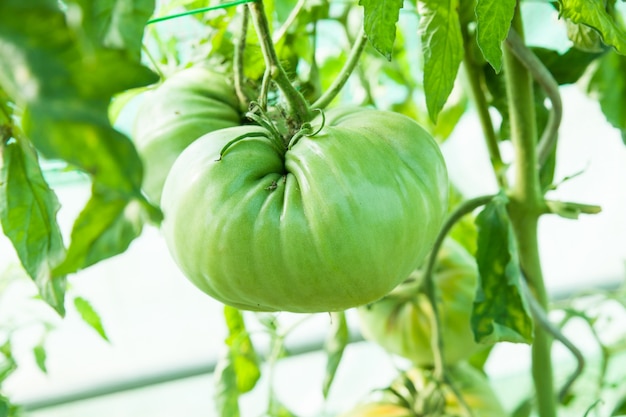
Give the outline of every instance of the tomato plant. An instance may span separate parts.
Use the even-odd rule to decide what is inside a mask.
[[[255,387],[265,369],[241,310],[330,313],[322,396],[327,399],[351,337],[350,307],[362,317],[364,336],[426,368],[401,373],[394,398],[358,409],[361,414],[415,415],[448,404],[449,382],[456,378],[461,388],[483,387],[482,377],[464,382],[458,367],[473,351],[489,362],[489,346],[501,347],[503,342],[529,345],[531,394],[514,416],[555,417],[567,409],[588,359],[550,314],[553,306],[539,244],[541,220],[559,216],[569,219],[602,211],[593,204],[559,200],[563,184],[587,173],[559,172],[566,133],[605,142],[604,134],[583,135],[560,126],[571,103],[561,99],[561,92],[578,88],[597,107],[617,136],[626,137],[626,8],[616,0],[499,1],[487,0],[236,0],[232,1],[150,0],[3,0],[0,4],[0,224],[20,264],[46,303],[63,317],[68,283],[83,276],[82,271],[127,251],[146,225],[159,229],[180,269],[198,288],[226,305],[227,350],[216,368],[216,407],[221,416],[239,416],[239,398]],[[52,166],[79,174],[92,189],[89,197],[67,231],[57,222],[62,202],[50,178]],[[283,345],[289,331],[279,323],[288,313],[245,315],[259,320],[262,333],[270,335],[269,384],[273,384],[273,365],[289,351]],[[493,186],[449,193],[448,174],[471,179],[477,172]],[[551,353],[558,342],[574,357],[575,367],[562,383]],[[596,333],[596,319],[573,304],[562,311],[567,319],[580,318]],[[293,416],[270,387],[267,415]],[[79,301],[83,315],[103,334],[102,322],[87,302]],[[602,370],[594,403],[587,400],[582,414],[606,394],[608,373]],[[616,347],[596,337],[604,369]],[[461,156],[452,143],[444,160],[440,149],[449,136],[470,148]],[[11,375],[15,370],[13,348],[8,342],[0,346]],[[605,414],[619,415],[626,404],[621,393]],[[139,111],[125,101],[138,91],[145,91]],[[594,287],[594,291],[626,306],[623,296]],[[0,389],[0,405],[12,410],[8,396]],[[471,252],[471,256],[449,241],[450,236]],[[37,346],[36,359],[43,364],[43,346]],[[620,188],[606,192],[620,200]],[[469,145],[476,136],[485,143]]]
[[[217,73],[204,66],[198,65],[178,72],[168,78],[153,90],[145,93],[134,124],[133,139],[144,166],[143,189],[152,201],[159,202],[163,186],[168,172],[177,157],[188,145],[201,136],[212,131],[239,125],[241,121],[238,102],[234,88],[226,75]]]
[[[358,308],[361,331],[366,338],[377,343],[390,352],[409,359],[418,366],[433,366],[432,339],[433,311],[427,296],[423,290],[423,268],[414,272],[401,284],[379,301]],[[471,325],[472,307],[477,284],[477,269],[475,259],[452,239],[447,239],[437,257],[437,265],[433,277],[438,294],[438,308],[442,331],[441,337],[444,341],[444,360],[448,363],[454,363],[467,358],[477,351],[487,346],[475,343]]]
[[[387,293],[408,275],[429,251],[443,220],[447,202],[447,176],[444,162],[436,141],[416,123],[405,116],[382,111],[337,108],[312,121],[313,133],[294,138],[288,149],[284,148],[281,137],[264,127],[246,126],[220,130],[198,139],[180,155],[166,181],[162,201],[165,217],[163,231],[170,250],[180,267],[199,288],[221,301],[239,308],[263,311],[321,312],[342,310],[376,300]]]

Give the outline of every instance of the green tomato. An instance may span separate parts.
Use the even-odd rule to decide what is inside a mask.
[[[508,415],[485,375],[465,362],[460,362],[447,369],[447,376],[451,385],[447,383],[439,383],[434,379],[432,370],[423,368],[413,368],[403,373],[393,381],[388,390],[377,391],[378,396],[373,398],[366,402],[356,406],[353,410],[341,415],[341,417],[405,417],[414,416],[469,417],[454,391],[452,385],[458,391],[466,405],[472,412],[472,417],[502,417]]]
[[[431,344],[433,312],[428,298],[420,289],[422,282],[422,270],[415,270],[407,280],[382,299],[374,303],[358,308],[360,328],[364,337],[378,344],[389,352],[411,360],[416,366],[429,366],[433,364],[433,357]],[[476,263],[473,257],[457,242],[449,238],[444,243],[438,255],[434,276],[434,280],[439,297],[438,307],[444,344],[444,361],[449,364],[465,359],[486,346],[475,343],[470,322],[478,275]]]
[[[181,71],[171,76],[155,89],[145,94],[137,115],[132,136],[136,147],[144,165],[143,190],[153,202],[159,202],[165,179],[174,161],[189,144],[205,134],[219,129],[240,125],[241,118],[235,93],[233,87],[226,76],[214,72],[202,66],[196,66]]]
[[[201,138],[188,147],[175,162],[166,181],[161,202],[165,217],[162,229],[171,254],[185,275],[200,289],[223,303],[242,309],[261,311],[317,312],[342,310],[374,301],[389,292],[415,268],[431,248],[445,216],[448,185],[445,164],[437,144],[416,122],[400,114],[364,109],[334,109],[325,113],[325,125],[315,136],[304,136],[288,150],[278,144],[270,131],[260,126],[244,126],[216,131]],[[323,119],[319,117],[312,121],[314,130],[319,129]],[[220,159],[221,152],[228,143],[228,149]]]

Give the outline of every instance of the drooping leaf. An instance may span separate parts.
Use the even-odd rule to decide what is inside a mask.
[[[90,266],[102,260],[118,254],[126,250],[132,241],[141,234],[142,229],[146,215],[144,210],[146,206],[137,200],[129,200],[96,185],[93,186],[92,196],[74,223],[71,235],[71,242],[64,261],[53,270],[53,275],[58,276],[68,274]]]
[[[109,339],[104,328],[100,315],[97,312],[93,307],[89,301],[82,297],[75,297],[73,301],[74,305],[82,320],[95,330],[105,341],[109,341]]]
[[[51,271],[62,259],[65,253],[62,237],[56,218],[60,205],[54,192],[50,189],[43,176],[36,153],[28,141],[20,137],[15,138],[5,138],[6,142],[0,145],[2,159],[0,167],[0,220],[4,234],[10,239],[25,270],[37,285],[42,298],[60,314],[64,315],[64,299],[66,280],[63,275],[53,277]]]
[[[239,393],[246,393],[253,389],[260,377],[259,359],[246,328],[242,312],[235,308],[225,305],[224,314],[229,333],[226,342],[229,348],[233,361],[233,366],[236,378],[236,385]]]
[[[0,3],[0,84],[17,105],[25,110],[22,120],[23,131],[41,154],[50,159],[61,159],[91,175],[94,185],[119,199],[127,200],[125,206],[134,200],[142,200],[142,206],[148,205],[140,191],[142,176],[141,162],[131,141],[111,127],[107,112],[112,96],[119,92],[153,83],[159,78],[139,62],[139,56],[128,49],[114,49],[110,47],[133,48],[131,38],[141,38],[137,25],[145,23],[145,11],[139,16],[124,13],[125,8],[148,4],[140,0],[130,6],[103,0],[96,5],[85,1],[68,2],[62,11],[58,1],[36,0],[25,2],[18,0],[7,0]],[[73,258],[56,272],[61,275],[75,271],[101,259],[104,252],[111,256],[126,249],[129,242],[123,241],[116,247],[108,246],[106,251],[83,256],[86,247],[73,248],[76,242],[113,241],[109,238],[90,235],[73,240],[67,254]],[[101,205],[102,196],[93,196],[79,221],[99,217],[92,210]],[[102,17],[110,18],[103,35],[100,25]],[[103,206],[109,209],[103,216],[110,226],[111,204]],[[123,32],[115,42],[110,40],[118,29]],[[101,227],[100,233],[117,234]],[[76,263],[76,259],[87,260],[85,264]],[[127,24],[133,27],[127,30],[121,27]],[[83,229],[79,224],[74,230]]]
[[[477,341],[483,343],[493,343],[503,341],[519,343],[531,343],[533,339],[533,324],[521,288],[521,274],[514,237],[506,209],[506,197],[500,195],[492,200],[477,217],[476,222],[478,229],[478,246],[476,256],[479,273],[479,281],[472,314],[472,327]]]
[[[333,381],[343,355],[345,348],[349,341],[349,335],[345,312],[336,312],[331,314],[331,326],[326,340],[324,346],[324,350],[327,356],[326,369],[322,390],[324,397],[327,398]]]
[[[596,30],[583,24],[575,23],[569,20],[566,20],[567,36],[573,43],[576,49],[586,52],[595,53],[601,52],[605,48],[600,35]]]
[[[422,0],[417,3],[420,16],[419,33],[421,37],[424,65],[424,88],[428,112],[432,121],[436,122],[439,113],[445,104],[453,88],[458,71],[463,58],[463,43],[458,12],[459,0]]]
[[[626,54],[626,33],[607,11],[604,0],[559,0],[560,12],[561,16],[570,20],[574,23],[586,25],[596,30],[600,35],[604,43],[615,48],[617,52],[623,55]]]
[[[516,6],[517,0],[478,0],[475,9],[477,24],[477,42],[485,58],[492,66],[496,72],[500,72],[502,65],[502,44],[509,31]]]
[[[626,79],[623,77],[626,72],[626,57],[613,53],[608,53],[599,61],[599,65],[592,77],[588,87],[588,92],[598,99],[601,109],[607,120],[611,125],[620,130],[623,141],[626,145]]]
[[[399,12],[403,5],[403,0],[359,0],[359,5],[363,6],[364,10],[364,30],[368,37],[370,44],[388,60],[391,60],[392,52],[396,34],[396,27],[399,17]]]
[[[224,316],[228,331],[228,335],[225,341],[228,349],[218,363],[215,373],[215,401],[218,412],[221,417],[240,416],[239,399],[240,395],[253,389],[260,377],[259,360],[247,330],[242,312],[234,307],[224,306]]]
[[[38,367],[43,373],[47,373],[46,361],[47,357],[46,351],[44,346],[42,342],[33,348],[33,353],[35,360],[36,363]]]

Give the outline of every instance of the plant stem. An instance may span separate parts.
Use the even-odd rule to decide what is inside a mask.
[[[353,46],[347,60],[338,76],[334,80],[332,84],[323,94],[320,98],[313,103],[312,108],[316,108],[322,109],[329,105],[341,90],[355,69],[364,48],[367,42],[367,37],[363,28],[362,27]]]
[[[534,103],[532,77],[527,69],[507,46],[504,50],[504,64],[511,129],[511,137],[515,151],[516,175],[514,184],[509,191],[510,202],[508,209],[518,246],[520,263],[532,292],[535,296],[541,309],[548,311],[548,299],[543,277],[539,253],[537,230],[539,216],[546,210],[540,185],[537,155],[537,132]],[[554,388],[551,355],[552,337],[542,326],[535,326],[535,338],[532,348],[532,373],[536,394],[539,417],[556,417],[556,397]],[[512,22],[512,28],[524,39],[519,4]]]
[[[276,84],[283,94],[293,118],[294,126],[297,130],[302,123],[310,121],[314,116],[303,96],[292,85],[284,69],[281,65],[272,41],[269,25],[262,0],[258,0],[248,4],[259,40],[265,63],[273,81]]]
[[[234,85],[240,108],[243,111],[247,110],[249,100],[245,93],[243,88],[244,78],[244,65],[243,58],[246,45],[247,31],[249,19],[249,10],[247,7],[243,7],[242,19],[238,42],[235,46],[234,57]]]
[[[489,110],[489,106],[481,84],[482,76],[480,72],[480,68],[476,63],[471,52],[472,48],[470,44],[473,41],[469,34],[466,26],[462,26],[462,30],[464,43],[464,66],[470,86],[471,93],[479,118],[489,153],[492,166],[499,186],[506,187],[505,165],[501,156],[497,137]]]
[[[442,380],[445,375],[445,364],[443,356],[445,347],[444,342],[441,336],[442,332],[437,302],[437,290],[434,281],[434,268],[436,264],[438,253],[446,237],[454,225],[463,217],[478,208],[489,203],[495,197],[492,195],[487,195],[468,200],[459,205],[450,215],[442,227],[434,243],[426,265],[423,281],[420,289],[424,291],[433,311],[431,326],[432,336],[431,342],[434,362],[434,375]]]
[[[558,84],[550,72],[534,53],[526,46],[515,30],[511,30],[506,40],[507,44],[515,55],[526,67],[530,72],[533,77],[546,93],[552,104],[547,125],[538,143],[538,162],[542,167],[555,147],[558,136],[558,132],[562,118],[563,108]]]

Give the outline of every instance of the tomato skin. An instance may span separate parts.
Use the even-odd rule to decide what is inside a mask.
[[[379,391],[377,397],[356,406],[353,410],[340,415],[340,417],[393,417],[426,416],[467,417],[466,413],[450,385],[444,383],[438,385],[439,389],[429,396],[424,397],[424,393],[431,389],[434,382],[431,370],[423,368],[411,368],[400,375],[390,386],[393,390],[387,390]],[[462,396],[464,401],[472,412],[473,417],[503,417],[508,415],[485,375],[471,366],[466,362],[460,362],[447,368],[447,377]]]
[[[165,217],[162,229],[172,255],[185,275],[202,290],[223,303],[246,310],[308,312],[339,311],[376,300],[391,290],[413,270],[430,249],[445,216],[448,185],[445,164],[438,146],[428,133],[410,119],[399,114],[370,110],[337,109],[326,112],[325,125],[316,136],[302,138],[286,153],[272,144],[269,131],[259,126],[244,126],[216,131],[201,138],[188,147],[176,161],[166,182],[161,203]],[[220,162],[220,152],[227,143],[243,135],[257,135],[242,139],[230,146]],[[312,122],[315,128],[320,127],[321,117]]]
[[[144,165],[144,175],[143,188],[147,196],[154,202],[159,202],[166,177],[174,161],[189,144],[205,134],[219,129],[240,125],[241,118],[234,89],[226,76],[212,71],[202,66],[195,66],[180,71],[169,77],[159,86],[145,94],[136,118],[132,136],[136,147]]]
[[[401,284],[383,299],[369,305],[358,308],[360,328],[365,338],[378,344],[389,352],[410,359],[416,366],[433,366],[433,358],[431,343],[431,328],[432,310],[425,293],[418,292],[418,288],[422,281],[422,270],[412,272],[409,280]],[[439,310],[444,346],[444,361],[449,364],[464,359],[486,347],[475,342],[470,322],[478,275],[475,260],[462,246],[452,239],[447,238],[438,255],[438,262],[434,272],[434,278],[440,300]]]

